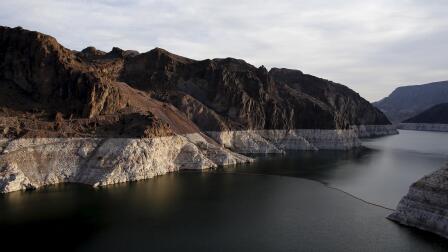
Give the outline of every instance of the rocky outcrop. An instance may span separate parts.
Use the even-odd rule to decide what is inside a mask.
[[[50,36],[20,28],[0,27],[0,138],[0,166],[0,190],[6,192],[64,182],[71,182],[100,185],[143,179],[179,169],[201,169],[250,161],[251,159],[236,153],[280,153],[289,150],[347,149],[359,146],[359,137],[375,136],[394,133],[387,118],[358,94],[343,85],[302,73],[296,70],[274,68],[269,71],[264,67],[255,67],[242,60],[229,58],[197,61],[176,55],[159,48],[143,53],[114,47],[109,53],[89,47],[79,52],[66,49]]]
[[[366,138],[397,134],[399,133],[393,125],[363,125],[361,126],[352,126],[347,130],[304,129],[288,130],[263,130],[219,131],[208,131],[207,134],[217,142],[230,149],[239,153],[282,153],[293,150],[346,150],[362,146],[359,138]]]
[[[412,184],[407,195],[402,198],[397,207],[395,212],[388,217],[388,218],[401,224],[417,228],[438,234],[448,239],[448,164],[445,167],[427,176]]]
[[[0,27],[0,92],[0,117],[15,117],[17,121],[15,127],[9,127],[8,136],[21,137],[31,131],[34,136],[60,136],[75,137],[104,133],[103,125],[107,123],[109,130],[108,136],[115,134],[120,137],[120,132],[113,132],[125,118],[132,118],[137,114],[151,118],[142,133],[153,127],[170,128],[166,134],[183,134],[204,131],[295,129],[349,129],[351,125],[386,125],[390,123],[383,114],[355,92],[342,85],[294,70],[273,68],[269,71],[262,66],[257,68],[241,60],[229,58],[197,61],[176,55],[159,48],[143,53],[114,48],[108,53],[89,47],[77,53],[63,47],[52,37],[39,33],[17,28]],[[56,114],[59,119],[71,119],[70,127],[55,127],[60,133],[54,134],[44,122],[55,122]],[[99,130],[91,126],[77,124],[86,120],[100,121]],[[115,118],[107,121],[112,114]],[[155,132],[163,134],[162,129]]]
[[[98,186],[145,179],[183,169],[205,169],[213,167],[254,161],[252,159],[232,152],[209,141],[200,134],[189,134],[182,136],[158,137],[149,139],[115,138],[23,138],[10,141],[4,149],[0,158],[0,192],[9,192],[19,190],[32,189],[47,185],[66,182],[81,183]]]
[[[403,86],[396,89],[387,97],[377,102],[374,102],[373,105],[380,109],[395,124],[399,123],[414,116],[435,105],[448,102],[448,81],[442,81],[427,84],[408,86]]]
[[[240,153],[283,153],[292,150],[313,150],[328,149],[345,150],[361,146],[358,136],[353,130],[322,130],[300,129],[298,130],[261,130],[239,131],[230,131],[208,132],[206,133],[225,147]]]
[[[352,125],[351,128],[356,133],[359,138],[368,138],[385,136],[390,135],[398,134],[397,127],[393,125]]]
[[[400,123],[398,126],[399,129],[407,130],[426,131],[446,132],[448,132],[448,124],[441,124],[421,123]]]

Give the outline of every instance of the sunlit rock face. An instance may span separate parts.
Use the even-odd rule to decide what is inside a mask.
[[[445,167],[423,178],[411,185],[408,194],[402,198],[397,207],[396,211],[388,217],[390,219],[399,223],[435,233],[448,239],[448,165],[445,165]]]
[[[143,53],[115,48],[105,53],[90,46],[79,53],[63,47],[51,36],[18,28],[0,27],[0,172],[0,192],[37,188],[46,185],[65,182],[82,183],[97,186],[143,179],[182,169],[202,169],[253,161],[239,153],[281,153],[291,150],[348,149],[360,146],[359,137],[368,137],[395,133],[385,115],[352,90],[342,85],[291,69],[255,67],[242,60],[229,58],[197,61],[176,55],[159,48]]]
[[[118,138],[101,139],[97,138],[49,138],[19,139],[11,141],[5,148],[0,158],[0,164],[2,168],[0,174],[0,192],[8,192],[36,188],[46,185],[68,182],[89,184],[95,186],[100,186],[129,181],[133,181],[150,178],[170,172],[185,169],[205,169],[225,165],[230,165],[253,161],[252,159],[230,151],[208,141],[199,134],[191,134],[183,136],[173,136],[142,139]]]

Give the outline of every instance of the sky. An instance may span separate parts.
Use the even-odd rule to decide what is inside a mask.
[[[370,101],[376,101],[386,96],[398,86],[448,80],[448,0],[377,0],[373,1],[349,0],[288,0],[169,0],[165,1],[139,0],[100,0],[96,1],[80,0],[9,0],[0,1],[0,25],[14,27],[19,26],[51,35],[67,48],[80,50],[90,45],[104,51],[110,51],[113,46],[145,52],[158,46],[176,54],[195,59],[235,57],[257,66],[292,68],[346,85]]]

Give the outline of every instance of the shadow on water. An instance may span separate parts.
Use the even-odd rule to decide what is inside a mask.
[[[447,161],[448,147],[448,134],[444,133],[400,131],[400,135],[364,140],[363,147],[348,151],[318,151],[290,152],[285,155],[257,155],[258,162],[230,167],[220,168],[219,171],[224,172],[257,173],[305,178],[321,182],[329,186],[334,187],[370,202],[394,209],[400,200],[407,192],[410,185],[420,178],[440,168]]]
[[[320,184],[309,180],[268,175],[262,176],[189,172],[170,174],[145,181],[117,185],[96,189],[81,185],[65,185],[53,186],[33,192],[21,192],[3,196],[0,200],[0,233],[3,240],[8,241],[17,248],[16,239],[20,244],[20,248],[73,251],[177,251],[181,249],[187,251],[311,251],[445,251],[448,247],[445,240],[434,235],[399,226],[385,219],[387,211],[361,203],[338,192],[329,190]]]
[[[218,168],[218,171],[259,173],[285,176],[300,177],[318,181],[327,184],[337,175],[336,170],[343,169],[349,163],[361,165],[370,161],[373,153],[378,152],[378,150],[363,147],[347,151],[333,151],[329,150],[313,151],[291,151],[286,154],[252,155],[252,157],[257,159],[256,163],[243,164],[227,167]],[[359,172],[359,169],[352,172]]]
[[[340,188],[364,199],[389,205],[394,204],[404,195],[410,183],[440,166],[445,157],[438,155],[430,155],[421,147],[399,148],[400,138],[383,138],[369,141],[368,147],[349,151],[294,152],[283,156],[258,156],[259,162],[203,172],[188,172],[174,173],[139,182],[120,184],[97,189],[81,185],[60,185],[48,187],[31,192],[18,192],[0,196],[0,233],[5,249],[9,246],[21,249],[79,251],[262,251],[448,251],[448,241],[429,233],[397,225],[385,218],[390,212],[355,199],[311,180],[322,181],[333,187]],[[446,141],[442,136],[436,136],[441,141]]]

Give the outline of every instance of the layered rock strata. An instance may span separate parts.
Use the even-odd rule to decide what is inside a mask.
[[[209,136],[225,147],[240,153],[283,153],[289,150],[318,150],[323,149],[346,150],[361,146],[357,133],[352,130],[325,130],[299,129],[297,130],[262,130],[232,131],[206,132]]]
[[[394,125],[354,125],[350,127],[357,134],[359,138],[368,138],[385,136],[390,135],[398,134],[397,127]]]
[[[123,138],[49,138],[19,139],[8,142],[0,157],[0,192],[8,192],[27,189],[32,189],[47,185],[67,182],[88,184],[95,186],[100,186],[129,181],[133,181],[150,178],[170,172],[185,169],[205,169],[222,165],[228,165],[253,161],[252,159],[232,152],[208,141],[199,134],[181,135],[163,137],[139,139]]]
[[[407,130],[426,131],[427,131],[448,132],[448,124],[442,124],[424,123],[400,123],[398,126],[399,129]]]
[[[79,52],[66,49],[51,36],[19,28],[0,27],[0,191],[7,192],[63,182],[85,183],[96,186],[148,178],[180,169],[200,169],[253,161],[237,153],[280,153],[291,150],[347,149],[360,146],[359,137],[368,137],[395,133],[385,115],[356,93],[345,86],[291,69],[256,67],[242,60],[229,58],[197,61],[176,55],[159,48],[144,53],[114,48],[108,53],[89,47]]]
[[[391,214],[388,218],[401,224],[417,228],[438,234],[448,239],[448,164],[445,167],[427,176],[412,184],[407,195],[402,198],[397,207],[395,212]]]

